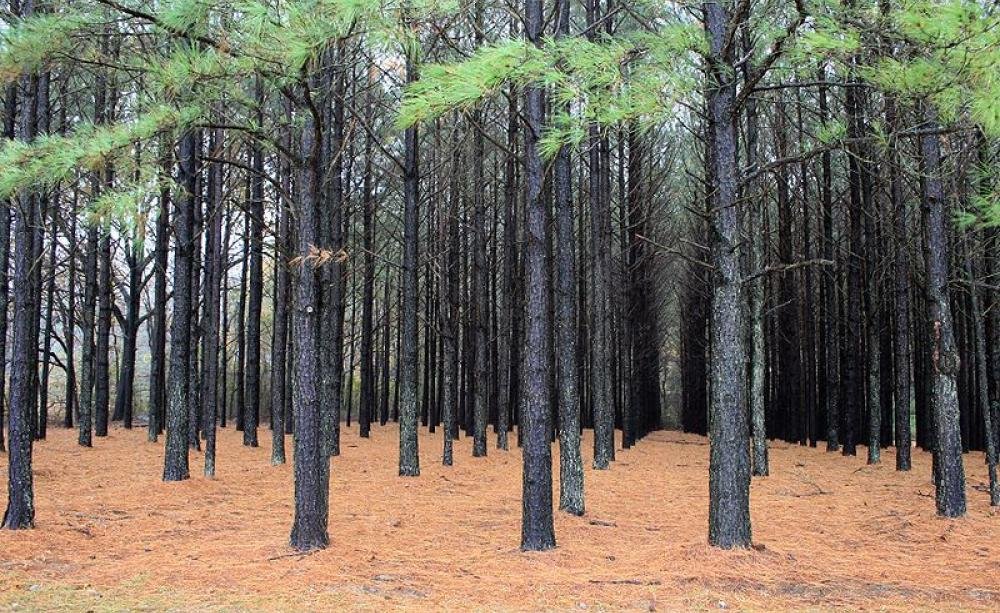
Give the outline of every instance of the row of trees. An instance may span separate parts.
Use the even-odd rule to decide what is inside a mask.
[[[896,468],[908,471],[912,417],[918,444],[933,451],[938,513],[952,517],[966,512],[962,449],[986,449],[993,504],[1000,504],[995,474],[1000,381],[1000,320],[994,173],[997,119],[989,74],[998,52],[992,12],[974,2],[706,2],[697,7],[529,0],[522,7],[333,1],[11,1],[0,65],[6,84],[0,186],[13,214],[0,219],[0,306],[0,331],[10,360],[8,529],[33,526],[32,441],[45,437],[53,401],[83,446],[146,413],[150,442],[165,433],[164,481],[188,479],[190,450],[204,445],[204,475],[214,476],[216,428],[233,418],[247,446],[256,446],[262,415],[270,418],[273,464],[285,462],[285,433],[294,434],[295,512],[290,543],[301,551],[326,546],[330,466],[346,424],[366,438],[374,421],[400,424],[400,476],[419,476],[418,427],[443,433],[442,462],[454,462],[452,441],[465,429],[476,456],[507,448],[515,425],[524,463],[522,548],[554,547],[551,443],[559,437],[559,509],[585,513],[582,428],[594,428],[593,467],[610,468],[617,444],[626,449],[668,420],[676,403],[683,428],[710,435],[710,543],[725,548],[750,546],[750,474],[767,475],[767,439],[776,437],[854,454],[857,441],[868,442],[868,462],[878,462],[880,446],[896,443]],[[681,402],[665,402],[664,389],[677,381]],[[65,376],[65,395],[52,395],[57,372]]]

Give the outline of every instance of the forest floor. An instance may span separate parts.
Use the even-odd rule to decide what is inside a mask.
[[[147,444],[144,430],[115,429],[88,451],[76,446],[75,433],[51,427],[48,440],[35,444],[36,530],[0,533],[0,610],[409,610],[774,609],[1000,610],[1000,515],[988,507],[982,453],[967,454],[969,514],[952,522],[935,517],[929,454],[915,451],[913,472],[895,473],[893,449],[883,451],[884,464],[866,467],[863,447],[857,459],[777,442],[771,446],[772,477],[754,480],[751,497],[755,550],[725,553],[706,546],[708,442],[703,437],[655,432],[630,451],[620,451],[611,471],[586,470],[586,516],[556,515],[557,549],[543,553],[519,552],[521,474],[519,453],[494,451],[492,433],[489,458],[473,459],[468,438],[456,443],[454,468],[440,465],[440,435],[421,434],[421,478],[397,477],[397,428],[374,428],[371,440],[357,439],[356,430],[344,430],[343,455],[333,460],[330,503],[330,549],[298,556],[286,545],[293,511],[291,465],[270,466],[270,433],[261,429],[261,449],[244,448],[232,429],[219,431],[218,479],[203,479],[201,453],[191,453],[192,480],[180,483],[161,483],[162,444]],[[6,454],[0,461],[0,484],[6,492]]]

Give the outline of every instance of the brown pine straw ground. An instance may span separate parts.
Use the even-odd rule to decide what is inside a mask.
[[[772,477],[753,481],[752,512],[756,551],[723,552],[707,547],[707,443],[705,438],[668,432],[653,433],[631,451],[620,451],[611,471],[586,470],[587,516],[556,515],[557,550],[543,553],[519,552],[521,472],[519,452],[496,452],[491,432],[489,458],[473,459],[468,438],[456,444],[454,468],[440,465],[441,434],[420,433],[421,477],[397,477],[397,428],[374,428],[371,440],[358,439],[356,429],[344,430],[343,455],[333,460],[330,505],[330,549],[300,556],[286,546],[293,510],[291,466],[271,467],[268,430],[261,429],[261,449],[244,448],[233,429],[219,431],[218,479],[202,478],[202,454],[191,453],[192,479],[182,483],[161,483],[162,444],[147,444],[144,430],[114,430],[91,449],[77,448],[75,433],[51,427],[48,440],[35,445],[37,529],[0,533],[0,610],[405,610],[775,609],[1000,610],[1000,515],[989,508],[982,453],[967,454],[969,513],[965,519],[946,520],[935,517],[929,454],[915,451],[913,472],[895,473],[892,449],[884,451],[882,466],[866,467],[863,447],[856,459],[781,443],[771,444]],[[592,448],[589,431],[583,440],[587,456]],[[0,463],[6,493],[6,455]]]

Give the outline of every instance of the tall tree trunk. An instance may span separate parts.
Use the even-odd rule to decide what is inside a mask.
[[[193,215],[197,193],[196,159],[199,147],[200,138],[197,132],[192,130],[181,137],[178,155],[178,183],[183,191],[176,199],[173,218],[175,235],[174,262],[173,312],[172,317],[169,368],[165,455],[163,481],[177,481],[189,478],[188,443],[189,429],[189,377],[191,342],[191,256],[193,248]]]
[[[769,472],[768,446],[766,424],[765,383],[765,373],[767,369],[764,339],[764,284],[765,278],[761,272],[765,265],[765,248],[766,234],[762,231],[767,213],[767,205],[762,195],[754,191],[749,194],[753,203],[748,214],[748,221],[756,231],[751,231],[749,261],[751,274],[749,299],[750,323],[750,372],[749,399],[752,434],[752,475],[757,476],[767,476]],[[755,172],[758,164],[758,132],[759,128],[756,97],[750,96],[746,105],[746,151],[748,172]],[[745,54],[752,52],[752,43],[748,34],[744,30],[743,48]],[[749,80],[750,62],[744,64],[743,71],[744,82]],[[755,181],[750,189],[759,190],[759,186]]]
[[[403,256],[402,281],[400,376],[398,383],[400,402],[400,442],[399,475],[404,476],[418,476],[420,472],[419,464],[417,426],[418,413],[417,398],[417,365],[418,346],[417,315],[419,307],[417,262],[419,223],[418,213],[419,201],[418,137],[416,127],[410,127],[404,133],[404,162],[403,177],[404,185]],[[406,71],[407,83],[416,80],[415,58],[408,56]]]
[[[51,356],[52,348],[54,305],[56,278],[58,236],[57,232],[58,208],[58,200],[52,203],[50,210],[48,222],[50,226],[49,249],[50,247],[48,274],[46,282],[44,328],[41,356],[42,364],[42,371],[39,388],[39,415],[38,426],[35,433],[36,439],[45,439],[47,434],[49,385],[52,362]]]
[[[31,366],[30,354],[37,353],[37,347],[31,347],[32,320],[37,318],[38,312],[34,308],[30,282],[33,251],[32,223],[35,218],[39,201],[35,194],[23,189],[14,200],[14,218],[13,337],[11,347],[10,391],[8,425],[9,431],[8,482],[8,502],[0,525],[2,529],[25,529],[34,527],[34,498],[32,461]],[[22,101],[17,137],[23,142],[32,142],[36,133],[36,122],[38,83],[38,75],[27,75],[21,78]],[[21,15],[27,17],[34,12],[33,0],[24,0]]]
[[[237,431],[243,431],[245,422],[246,400],[245,396],[246,388],[246,320],[247,284],[249,275],[251,220],[251,216],[244,211],[244,231],[241,239],[242,249],[240,281],[240,290],[238,300],[237,327],[236,331],[237,341],[237,349],[234,388],[235,420]]]
[[[298,186],[297,235],[297,251],[299,260],[294,270],[294,302],[293,331],[296,355],[293,382],[293,411],[295,422],[294,453],[295,511],[290,540],[291,546],[300,551],[326,548],[330,542],[327,531],[328,511],[327,507],[329,464],[323,451],[322,430],[318,390],[320,367],[318,353],[320,300],[316,273],[313,262],[309,258],[311,252],[319,243],[318,202],[321,196],[321,177],[322,139],[318,118],[307,109],[301,130],[300,145],[302,161]]]
[[[838,274],[836,268],[832,267],[823,277],[821,288],[821,297],[823,312],[822,338],[821,343],[824,354],[825,371],[820,373],[824,381],[824,389],[823,402],[826,421],[826,448],[828,452],[838,451],[840,447],[839,436],[839,400],[840,380],[838,332]],[[823,221],[823,233],[822,250],[823,258],[829,261],[834,261],[834,226],[832,180],[832,155],[827,151],[821,155],[821,213]],[[827,86],[821,85],[819,89],[820,122],[826,122],[828,118]],[[826,79],[826,66],[819,69],[819,80],[824,84]]]
[[[123,344],[116,392],[114,418],[122,420],[124,428],[131,429],[133,424],[133,404],[136,352],[140,313],[140,302],[143,286],[144,254],[138,241],[133,240],[126,244],[127,253],[126,258],[129,274],[126,314],[123,335]]]
[[[970,252],[970,237],[966,233],[964,260],[965,276],[969,284],[970,304],[970,313],[973,325],[975,374],[977,383],[974,392],[974,401],[982,415],[983,421],[986,457],[988,472],[990,499],[991,506],[1000,506],[1000,485],[997,473],[996,425],[993,421],[988,388],[985,317],[980,304],[980,296],[975,267]]]
[[[212,163],[208,169],[208,205],[205,212],[207,219],[207,232],[205,244],[205,282],[203,307],[202,372],[200,399],[204,421],[203,428],[206,440],[204,463],[204,476],[214,478],[216,470],[216,433],[218,393],[219,347],[220,342],[219,323],[219,309],[220,287],[225,268],[222,246],[223,186],[223,167],[218,163]],[[224,148],[224,132],[217,128],[212,131],[209,148],[213,157]]]
[[[113,294],[112,283],[112,267],[110,233],[108,229],[101,229],[98,250],[99,269],[98,274],[98,305],[96,338],[94,430],[97,437],[107,436],[110,404],[110,338]],[[106,173],[104,185],[111,185]]]
[[[67,266],[67,289],[66,308],[63,314],[63,321],[66,352],[66,389],[65,393],[63,426],[68,429],[73,428],[77,409],[77,393],[75,353],[76,307],[77,306],[76,289],[78,241],[77,236],[77,220],[78,186],[74,185],[72,199],[67,240],[68,261]],[[2,258],[6,256],[0,256],[0,267],[7,268]],[[0,437],[0,450],[2,450],[2,437]],[[0,411],[0,422],[2,422],[2,411]],[[5,338],[5,334],[0,334],[0,338]],[[1,292],[4,286],[0,285]],[[0,361],[4,356],[0,355]]]
[[[941,178],[941,158],[939,135],[931,133],[920,136],[920,149],[925,177],[924,186],[924,212],[927,228],[926,252],[928,277],[929,317],[931,322],[933,421],[935,464],[936,503],[938,514],[947,517],[962,517],[966,513],[965,479],[962,457],[956,378],[959,370],[959,359],[955,343],[951,308],[948,297],[949,265],[947,223],[945,196]],[[934,111],[927,109],[923,128],[928,132],[935,131],[938,125]]]
[[[750,467],[749,462],[749,429],[744,408],[744,348],[738,246],[740,238],[739,219],[737,212],[737,164],[736,153],[734,55],[732,45],[727,44],[727,33],[734,24],[729,1],[703,3],[710,66],[708,100],[710,119],[713,125],[708,144],[714,166],[713,239],[711,247],[715,274],[711,319],[712,336],[710,409],[709,544],[723,548],[747,548],[751,543],[749,504]]]
[[[574,217],[570,149],[564,146],[557,152],[554,163],[555,237],[556,254],[555,328],[555,346],[558,381],[560,471],[560,495],[559,508],[573,515],[583,515],[585,511],[584,476],[580,445],[580,409],[578,388],[576,311],[576,266],[574,258]],[[570,0],[559,0],[555,29],[556,37],[563,38],[569,35]],[[560,110],[568,114],[570,110],[567,105]]]
[[[517,260],[518,221],[517,208],[518,197],[517,164],[516,154],[518,117],[517,96],[512,93],[509,97],[506,137],[507,153],[504,160],[504,207],[503,270],[501,300],[500,332],[499,386],[500,394],[497,424],[497,449],[507,450],[511,416],[513,407],[519,400],[516,390],[515,376],[518,371],[515,329],[519,304],[515,299]]]
[[[363,271],[362,321],[360,345],[360,389],[359,415],[364,415],[369,426],[376,413],[375,398],[374,315],[375,301],[375,255],[374,230],[375,200],[373,196],[373,144],[371,135],[366,135],[364,151],[364,165],[362,181],[362,217]]]
[[[614,459],[614,400],[609,369],[612,365],[611,308],[611,279],[610,260],[611,224],[610,197],[605,188],[606,170],[601,149],[602,138],[596,126],[591,124],[588,137],[589,169],[589,201],[591,212],[592,234],[592,290],[590,324],[592,328],[592,368],[594,439],[594,469],[607,470]],[[591,0],[587,6],[587,21],[590,26],[589,32],[592,40],[599,20],[600,5],[599,0]]]
[[[263,253],[264,193],[263,179],[264,167],[264,152],[260,146],[255,146],[252,151],[252,158],[251,162],[253,170],[250,181],[250,205],[249,209],[251,233],[249,239],[249,280],[247,312],[245,379],[243,422],[243,445],[251,447],[258,447],[258,429],[261,393],[260,384],[261,360],[261,320],[263,300]]]
[[[548,257],[549,227],[546,221],[546,208],[542,193],[544,171],[537,141],[541,135],[544,107],[544,93],[540,87],[535,85],[524,88],[526,205],[527,213],[525,256],[525,287],[526,295],[523,406],[519,428],[523,442],[522,511],[521,549],[532,551],[547,550],[556,546],[552,509],[552,456],[549,433],[552,410],[550,403],[550,335],[548,330],[551,292],[551,265]],[[541,46],[543,30],[543,0],[524,0],[525,37],[530,44]]]
[[[288,262],[292,247],[290,237],[291,213],[292,202],[282,197],[278,207],[278,232],[275,248],[275,283],[274,322],[271,349],[271,393],[272,465],[285,464],[285,413],[284,408],[286,369],[288,368],[287,349],[289,337],[289,318],[288,305],[290,289],[290,278]]]
[[[11,245],[11,210],[16,207],[16,198],[12,198],[9,202],[4,202],[0,212],[0,341],[0,400],[0,452],[6,451],[3,426],[6,403],[8,316],[10,301],[9,272]],[[4,105],[4,137],[11,140],[16,136],[15,132],[17,101],[17,84],[11,84],[6,90]]]
[[[147,441],[155,442],[164,425],[166,398],[166,374],[167,282],[170,225],[169,221],[170,201],[170,191],[165,187],[160,191],[158,204],[159,208],[156,225],[154,256],[154,288],[153,321],[151,356],[151,365],[149,377],[149,391]],[[161,172],[168,174],[172,153],[167,147],[161,158]]]

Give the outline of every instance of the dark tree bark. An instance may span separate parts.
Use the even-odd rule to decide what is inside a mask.
[[[323,166],[327,171],[321,208],[320,244],[333,255],[320,270],[321,280],[320,353],[321,386],[320,391],[320,407],[323,429],[324,453],[326,457],[340,455],[340,419],[343,400],[343,381],[345,289],[344,269],[341,263],[344,243],[343,178],[344,160],[344,76],[343,71],[332,72],[328,70],[324,75],[326,89],[332,89],[332,109],[327,109],[329,130],[324,132],[323,151]]]
[[[556,546],[552,508],[552,477],[550,435],[551,414],[549,382],[550,335],[548,330],[551,293],[550,261],[548,257],[549,229],[542,192],[544,171],[539,153],[538,140],[541,134],[544,108],[544,94],[539,86],[528,86],[524,91],[526,204],[527,215],[525,255],[526,321],[525,336],[523,406],[519,427],[523,444],[522,532],[520,549],[531,551],[547,550]],[[541,46],[543,30],[543,0],[525,0],[525,37],[530,44]]]
[[[228,281],[230,240],[232,225],[232,208],[227,205],[223,207],[225,212],[224,229],[221,248],[220,273],[221,295],[221,309],[220,350],[218,371],[219,375],[219,383],[217,391],[218,398],[217,402],[219,422],[219,426],[224,429],[227,425],[228,403],[229,327],[229,285]]]
[[[711,362],[709,504],[709,544],[723,548],[747,548],[751,543],[749,504],[750,467],[749,462],[749,429],[744,408],[744,366],[745,352],[740,294],[740,271],[738,249],[740,234],[737,206],[737,166],[736,153],[734,55],[732,45],[727,43],[727,31],[735,25],[730,3],[706,2],[703,6],[709,50],[709,119],[712,123],[709,144],[713,167],[714,189],[712,259],[716,270],[711,315],[712,343]]]
[[[7,348],[8,328],[8,316],[10,301],[9,272],[11,248],[11,211],[16,205],[16,198],[4,203],[0,212],[0,341],[0,376],[0,452],[6,451],[3,425],[6,403]],[[15,132],[17,99],[17,84],[12,84],[6,88],[4,107],[4,137],[11,140],[16,136]]]
[[[96,315],[97,289],[97,255],[98,233],[97,228],[91,224],[87,231],[87,235],[84,271],[85,284],[84,289],[84,300],[81,324],[82,340],[81,373],[81,382],[78,424],[78,444],[88,447],[92,446],[93,415],[94,365],[94,327]],[[95,190],[99,188],[95,179]]]
[[[418,448],[417,364],[418,346],[417,315],[419,307],[418,290],[418,270],[417,265],[419,222],[418,211],[419,201],[418,136],[416,127],[406,129],[404,136],[404,163],[403,174],[404,188],[403,253],[402,280],[400,376],[398,383],[400,402],[400,445],[399,476],[418,476],[420,472]],[[407,57],[407,82],[413,82],[417,77],[413,58]]]
[[[174,263],[173,312],[172,316],[166,423],[166,437],[163,481],[177,481],[189,478],[188,452],[190,380],[189,376],[191,343],[191,256],[193,248],[193,215],[197,193],[197,160],[200,138],[196,131],[189,131],[181,137],[178,154],[178,183],[184,191],[175,201],[174,224],[175,245],[174,250]]]
[[[290,231],[292,202],[282,200],[278,209],[278,234],[275,247],[275,284],[274,323],[271,347],[271,395],[272,465],[285,464],[285,417],[284,407],[286,370],[288,361],[286,351],[289,337],[288,328],[289,320],[288,305],[290,289],[290,279],[288,265],[288,255],[291,251]]]
[[[824,382],[823,404],[826,421],[826,448],[828,452],[838,451],[840,447],[839,436],[839,393],[840,385],[839,350],[837,324],[838,320],[837,297],[837,270],[833,266],[823,276],[821,287],[821,299],[823,312],[821,338],[825,368],[820,374]],[[827,151],[821,155],[821,178],[820,193],[823,230],[822,253],[825,260],[834,261],[834,229],[832,179],[832,155]],[[827,87],[822,84],[819,89],[820,122],[825,122],[828,118]],[[819,80],[825,83],[826,70],[823,66],[819,72]]]
[[[75,354],[75,341],[77,294],[76,295],[78,242],[77,237],[77,218],[78,188],[74,185],[70,212],[69,227],[67,235],[67,279],[66,308],[63,314],[63,321],[66,352],[66,390],[64,404],[63,426],[68,429],[73,428],[77,409],[77,392]],[[0,256],[0,267],[6,268],[6,264],[2,261],[4,256]],[[0,292],[5,289],[5,282],[0,282]],[[2,437],[0,437],[0,450],[2,450]],[[0,422],[2,422],[2,410],[0,410]],[[5,334],[0,334],[0,338],[5,338]],[[0,362],[4,358],[0,353]],[[0,387],[0,396],[3,393]]]
[[[997,477],[996,426],[993,421],[988,388],[985,317],[980,303],[980,295],[975,266],[970,251],[968,233],[965,238],[965,250],[964,259],[965,277],[969,284],[970,312],[973,328],[974,357],[976,385],[973,393],[978,412],[982,414],[984,441],[988,471],[990,502],[991,506],[1000,506],[1000,484]]]
[[[94,434],[99,437],[107,436],[110,404],[110,339],[113,293],[112,282],[111,242],[108,229],[100,230],[100,237],[98,249],[99,268],[98,275],[98,305],[96,338],[95,381]],[[111,184],[106,174],[104,181],[106,185]]]
[[[647,148],[643,137],[633,125],[628,132],[628,243],[627,262],[629,271],[628,304],[627,312],[631,349],[628,386],[628,413],[634,423],[630,429],[632,437],[628,442],[630,446],[659,425],[661,409],[659,375],[660,371],[658,318],[655,306],[647,223],[648,210],[646,206],[648,195],[645,189]]]
[[[249,238],[249,281],[246,328],[245,367],[245,383],[243,419],[243,445],[251,447],[258,447],[258,427],[260,410],[261,334],[261,321],[263,298],[263,251],[264,195],[263,191],[264,153],[258,145],[252,149],[252,167],[249,210],[251,232]]]
[[[773,408],[779,425],[783,428],[782,435],[792,440],[800,439],[799,417],[801,413],[801,389],[802,377],[799,330],[799,277],[797,269],[785,269],[777,275],[778,303],[774,311],[778,360],[777,381],[778,403]],[[783,166],[775,172],[777,183],[778,251],[779,265],[785,268],[791,267],[797,258],[794,249],[793,211],[789,190],[789,174],[787,166]],[[778,158],[788,157],[788,137],[784,97],[779,95],[777,110],[775,139]]]
[[[933,415],[936,503],[938,514],[947,517],[964,516],[966,509],[965,482],[960,431],[956,379],[959,369],[959,357],[956,349],[951,308],[948,296],[949,266],[946,203],[941,177],[940,137],[935,133],[920,136],[920,149],[925,177],[924,186],[924,212],[927,228],[926,250],[929,315],[931,326]],[[928,109],[925,113],[924,130],[932,132],[938,127],[934,112]]]
[[[579,516],[585,513],[584,476],[580,445],[580,409],[578,388],[576,311],[576,265],[574,257],[574,216],[570,151],[568,147],[562,147],[556,154],[554,165],[555,236],[556,257],[555,317],[553,322],[555,329],[558,388],[560,469],[560,510]],[[567,37],[569,32],[570,0],[559,0],[555,30],[557,38]],[[568,106],[561,110],[568,113]]]
[[[134,239],[127,246],[125,257],[129,272],[126,314],[123,332],[123,342],[121,360],[116,390],[114,419],[121,419],[124,428],[131,429],[133,425],[134,383],[137,342],[140,314],[140,302],[143,289],[143,273],[145,256]]]
[[[318,391],[320,372],[318,352],[320,299],[314,263],[308,259],[319,240],[318,201],[320,197],[322,139],[318,119],[312,112],[306,111],[302,128],[300,146],[302,160],[298,185],[297,242],[298,263],[294,269],[294,301],[293,332],[296,355],[293,382],[293,398],[295,426],[294,451],[295,511],[290,540],[290,545],[301,552],[328,547],[327,518],[328,463],[324,453]]]
[[[205,244],[205,280],[202,321],[204,329],[202,340],[202,371],[200,395],[205,439],[204,476],[214,478],[216,471],[216,429],[217,417],[219,353],[220,336],[219,329],[219,309],[220,287],[225,266],[222,254],[223,170],[220,164],[212,163],[208,169],[208,202],[205,210],[207,230]],[[224,147],[224,135],[221,129],[216,128],[211,132],[209,149],[213,156]]]
[[[31,347],[32,322],[38,314],[34,307],[31,284],[33,248],[33,222],[39,202],[37,195],[23,189],[14,200],[13,305],[9,410],[8,421],[9,446],[8,467],[8,500],[0,528],[16,530],[34,528],[34,499],[32,457],[32,424],[31,353],[37,354],[37,347]],[[32,142],[36,133],[36,122],[38,83],[38,75],[28,75],[21,78],[22,97],[17,137],[24,142]],[[33,0],[27,0],[21,6],[22,16],[30,16],[34,10]]]
[[[848,146],[848,183],[849,189],[848,212],[848,252],[846,265],[847,289],[846,325],[845,325],[847,349],[842,352],[842,364],[846,402],[843,408],[841,438],[843,455],[856,455],[856,422],[865,401],[864,391],[865,387],[864,368],[865,361],[863,309],[863,282],[862,259],[864,250],[862,226],[865,204],[865,184],[868,180],[865,165],[861,162],[865,154],[860,145]],[[857,87],[848,87],[845,94],[845,109],[847,116],[847,134],[850,139],[860,139],[864,131],[861,103]],[[848,78],[853,80],[855,71],[853,64],[857,62],[855,57]]]
[[[382,321],[382,331],[381,372],[381,383],[379,404],[380,408],[380,424],[384,426],[390,419],[389,399],[390,345],[390,288],[389,275],[386,274],[384,284],[383,310]]]
[[[47,433],[49,384],[52,361],[52,348],[54,305],[56,278],[58,236],[57,231],[58,209],[58,200],[54,200],[50,208],[48,221],[50,225],[49,248],[49,261],[48,274],[46,279],[44,329],[41,354],[42,370],[39,386],[39,417],[35,436],[37,440],[45,439]]]
[[[237,431],[243,431],[245,422],[246,400],[245,396],[246,388],[246,323],[247,317],[246,312],[248,272],[250,257],[250,232],[251,222],[250,216],[244,211],[244,230],[241,242],[242,248],[240,283],[240,289],[237,308],[237,326],[236,330],[237,346],[234,387],[235,421]]]
[[[362,219],[363,273],[362,320],[360,346],[360,389],[359,418],[361,435],[365,437],[366,423],[370,429],[370,421],[376,415],[375,398],[374,328],[375,288],[375,259],[374,228],[375,200],[372,192],[373,188],[372,139],[371,135],[366,135],[364,154],[365,158],[362,181]]]
[[[895,334],[894,344],[895,424],[896,470],[907,471],[911,469],[911,454],[910,409],[912,401],[910,338],[910,264],[906,241],[908,236],[906,208],[903,191],[903,184],[900,174],[900,163],[897,142],[889,150],[890,204],[895,233],[893,244],[894,289],[893,295]],[[886,103],[886,121],[892,133],[898,125],[896,101],[890,96]]]
[[[748,212],[748,222],[755,231],[751,231],[749,261],[752,277],[749,287],[750,338],[749,405],[752,433],[752,475],[757,476],[768,476],[769,470],[765,394],[765,373],[767,369],[764,333],[764,308],[765,304],[764,285],[764,276],[757,273],[765,266],[765,245],[766,235],[763,231],[767,214],[765,199],[754,190],[750,195],[753,203]],[[759,155],[758,136],[759,127],[756,97],[751,96],[746,103],[746,151],[748,172],[755,172]],[[752,44],[748,33],[744,31],[743,42],[744,53],[752,52]],[[751,67],[749,62],[743,66],[744,83],[749,80]],[[756,190],[760,187],[755,181],[750,189]]]
[[[200,435],[204,419],[200,395],[201,388],[199,363],[200,343],[202,336],[202,323],[199,310],[202,300],[201,273],[202,267],[203,209],[202,204],[203,182],[201,157],[202,159],[203,134],[199,132],[194,166],[196,195],[193,199],[192,216],[192,246],[190,256],[191,267],[190,272],[190,333],[188,359],[188,443],[192,450],[201,450]]]
[[[592,368],[594,439],[594,469],[607,470],[614,459],[614,399],[609,369],[612,364],[611,299],[612,284],[610,267],[611,226],[610,195],[604,186],[606,170],[601,150],[602,139],[597,127],[593,125],[589,128],[588,146],[590,178],[589,190],[592,230],[592,291],[590,320],[592,347]],[[591,0],[587,6],[587,18],[593,38],[594,25],[599,21],[600,0]]]
[[[166,402],[166,380],[167,276],[170,228],[169,222],[170,196],[169,188],[163,187],[159,195],[159,208],[156,225],[154,255],[154,285],[153,324],[151,354],[151,364],[149,378],[149,391],[147,437],[149,442],[155,442],[164,425]],[[173,153],[167,147],[161,159],[162,172],[167,173]]]
[[[518,116],[517,96],[509,95],[506,137],[507,154],[504,160],[504,207],[503,270],[500,315],[499,363],[499,387],[500,393],[497,423],[497,449],[507,450],[512,408],[518,401],[516,378],[518,367],[515,329],[517,325],[519,305],[515,300],[517,260],[518,220],[517,210],[518,194],[517,161],[516,157]]]
[[[447,209],[442,212],[440,219],[440,243],[444,248],[440,270],[440,294],[442,302],[439,311],[440,332],[442,339],[442,394],[443,450],[442,461],[444,465],[451,466],[453,462],[453,443],[457,422],[459,313],[458,293],[459,289],[459,222],[458,218],[460,194],[457,165],[460,161],[459,147],[453,142],[451,160],[454,169],[450,179]],[[453,138],[459,138],[456,132]]]

